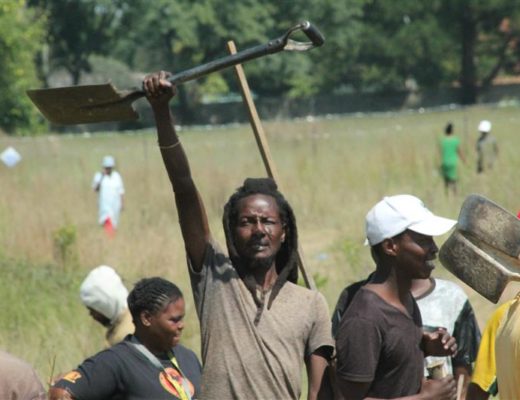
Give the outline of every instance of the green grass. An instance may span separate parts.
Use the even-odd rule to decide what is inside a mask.
[[[30,361],[45,380],[50,375],[52,360],[56,357],[55,373],[66,371],[103,346],[103,329],[91,319],[79,300],[79,283],[90,269],[101,264],[111,265],[120,272],[129,288],[141,277],[159,275],[178,283],[186,295],[188,316],[183,343],[199,351],[199,336],[186,267],[184,248],[180,234],[171,189],[158,152],[154,131],[129,133],[27,138],[0,137],[0,151],[11,144],[24,156],[22,163],[12,170],[0,165],[1,194],[0,199],[0,286],[4,305],[0,310],[0,346]],[[365,276],[374,268],[367,248],[363,246],[364,217],[369,208],[387,194],[410,193],[417,195],[436,213],[455,218],[466,195],[479,192],[515,213],[520,209],[520,189],[516,177],[520,162],[517,152],[520,147],[518,108],[474,108],[446,112],[386,114],[300,121],[275,121],[264,124],[280,178],[280,186],[295,209],[307,268],[314,275],[332,310],[343,286]],[[180,135],[191,162],[192,170],[206,204],[212,230],[222,244],[221,214],[223,205],[234,188],[238,187],[246,176],[266,176],[250,127],[240,125],[213,129],[181,129]],[[126,208],[121,217],[120,230],[114,240],[107,240],[97,223],[96,197],[90,187],[91,179],[105,153],[115,156],[127,190]],[[468,162],[461,169],[458,195],[446,197],[438,169],[437,142],[447,121],[455,123],[455,133],[461,137]],[[483,176],[476,175],[474,147],[479,119],[490,119],[500,147],[499,160],[494,170]],[[466,287],[482,326],[495,306]],[[65,261],[56,249],[55,237],[70,234]],[[439,266],[434,275],[456,280]],[[505,296],[511,296],[518,287],[512,284]]]

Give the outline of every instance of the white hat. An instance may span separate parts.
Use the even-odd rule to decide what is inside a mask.
[[[492,125],[491,125],[490,121],[486,120],[481,120],[478,127],[479,132],[490,132],[491,130]]]
[[[415,196],[403,194],[389,197],[385,197],[370,210],[366,216],[366,234],[368,242],[371,246],[375,245],[381,242],[385,239],[394,237],[408,229],[418,233],[430,236],[436,236],[448,232],[458,221],[436,216],[426,208],[421,200]]]
[[[90,272],[81,285],[80,290],[80,298],[85,306],[91,308],[100,313],[109,319],[111,323],[114,323],[120,315],[127,307],[127,300],[128,292],[120,277],[113,268],[105,265],[101,265]]]
[[[102,167],[109,168],[114,167],[115,165],[115,160],[113,156],[108,155],[104,157],[103,158],[102,163]]]

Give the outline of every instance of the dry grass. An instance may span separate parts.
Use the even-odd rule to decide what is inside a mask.
[[[3,268],[2,285],[5,303],[0,316],[0,345],[32,362],[44,378],[49,375],[52,357],[56,355],[56,371],[66,371],[102,346],[102,330],[89,317],[79,301],[78,290],[82,278],[90,268],[104,263],[114,267],[124,276],[129,288],[139,277],[160,275],[178,283],[186,294],[189,315],[184,342],[195,350],[199,348],[198,326],[192,304],[183,245],[179,230],[171,191],[156,145],[154,132],[84,136],[50,136],[28,139],[0,137],[0,150],[12,144],[25,158],[15,169],[0,168],[0,257],[10,260]],[[318,279],[331,309],[344,286],[366,275],[373,266],[363,242],[364,214],[385,194],[412,193],[422,198],[429,207],[439,214],[455,218],[466,195],[477,191],[515,213],[520,207],[520,188],[514,178],[520,163],[516,153],[519,119],[515,108],[473,108],[439,113],[392,114],[297,121],[278,121],[265,124],[283,190],[295,209],[308,268]],[[181,137],[192,164],[193,172],[205,201],[214,235],[223,242],[220,221],[222,206],[233,189],[240,185],[244,177],[266,175],[253,137],[248,125],[221,128],[181,130]],[[126,204],[117,237],[110,242],[96,224],[96,198],[89,186],[104,154],[114,154],[127,189]],[[447,120],[454,121],[456,132],[464,141],[468,164],[462,167],[458,196],[446,197],[437,170],[437,141]],[[499,161],[495,169],[485,176],[476,176],[474,148],[477,123],[482,118],[491,119],[501,150]],[[59,265],[53,250],[53,234],[63,226],[72,226],[76,234],[75,244],[70,247],[78,259],[74,267]],[[467,287],[481,326],[495,307]],[[456,280],[439,267],[435,275]],[[506,296],[515,292],[512,286]]]

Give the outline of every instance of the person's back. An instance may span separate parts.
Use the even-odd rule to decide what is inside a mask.
[[[498,154],[498,147],[497,142],[495,138],[491,133],[491,124],[488,120],[484,120],[480,122],[479,127],[480,136],[478,139],[476,147],[477,153],[477,172],[480,173],[486,170],[492,169]]]
[[[0,399],[5,400],[44,400],[47,398],[45,390],[37,374],[29,364],[9,353],[0,350]]]
[[[82,302],[88,309],[92,318],[107,328],[106,337],[107,346],[111,346],[121,341],[129,334],[133,333],[135,328],[129,311],[127,305],[127,300],[128,292],[120,277],[114,269],[106,265],[102,265],[92,269],[82,283],[80,289],[80,297]]]
[[[478,146],[479,156],[482,160],[483,169],[490,169],[492,168],[496,158],[496,153],[495,149],[497,144],[495,137],[488,133],[484,136],[480,138],[478,142]]]
[[[450,166],[458,164],[458,157],[457,150],[460,144],[460,139],[456,136],[446,136],[441,139],[441,145],[442,165]]]
[[[456,192],[456,183],[458,179],[458,167],[459,159],[465,162],[465,159],[461,150],[460,143],[460,139],[453,134],[453,124],[449,123],[445,129],[445,134],[440,141],[441,163],[441,172],[444,180],[446,193],[451,186],[453,192]]]

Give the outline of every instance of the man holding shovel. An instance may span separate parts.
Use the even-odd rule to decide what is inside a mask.
[[[201,328],[203,371],[200,399],[299,399],[301,392],[301,370],[305,361],[309,380],[308,400],[317,398],[328,361],[332,354],[333,346],[326,302],[321,294],[296,285],[297,271],[296,257],[297,245],[297,229],[292,209],[271,179],[246,179],[244,183],[230,198],[224,209],[223,222],[228,251],[227,256],[215,242],[210,232],[204,206],[191,175],[189,163],[175,130],[169,104],[176,89],[166,80],[168,73],[161,72],[145,77],[143,86],[154,113],[157,127],[159,148],[174,191],[180,225],[188,257],[191,283]]]
[[[445,233],[453,227],[456,221],[436,216],[427,209],[419,198],[408,195],[399,195],[384,198],[369,211],[366,217],[366,233],[372,256],[376,264],[376,270],[369,282],[359,289],[341,320],[336,340],[337,350],[337,384],[340,395],[349,400],[370,398],[389,399],[454,399],[456,395],[456,386],[452,376],[436,380],[424,380],[424,355],[444,356],[456,354],[455,340],[442,328],[428,334],[423,331],[419,308],[410,291],[413,279],[427,279],[434,267],[433,261],[438,251],[432,237]]]

